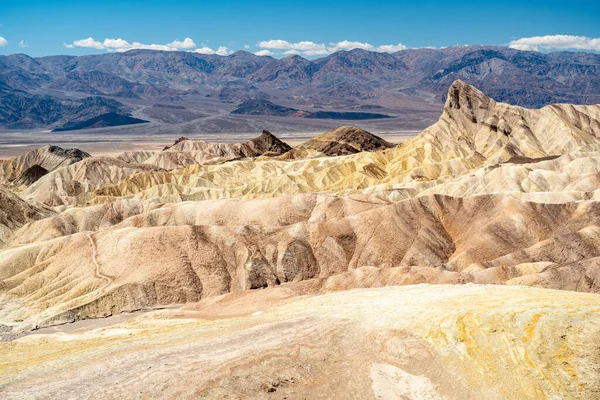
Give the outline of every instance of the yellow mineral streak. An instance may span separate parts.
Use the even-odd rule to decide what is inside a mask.
[[[595,295],[521,287],[466,285],[418,285],[414,286],[354,290],[290,299],[283,303],[256,302],[260,298],[273,299],[271,289],[248,294],[253,301],[238,309],[239,316],[197,320],[198,311],[167,310],[146,314],[113,326],[76,332],[29,336],[9,343],[0,343],[0,381],[2,397],[8,399],[39,394],[68,396],[69,390],[78,390],[78,397],[109,398],[130,393],[148,394],[161,386],[161,397],[204,390],[210,398],[219,387],[243,397],[260,398],[262,392],[251,392],[283,368],[288,379],[293,376],[297,384],[281,391],[292,397],[326,389],[333,396],[348,397],[348,390],[357,390],[367,398],[374,398],[369,368],[359,368],[382,360],[401,369],[396,375],[398,382],[385,380],[385,385],[409,385],[402,390],[414,390],[423,379],[431,381],[429,388],[442,398],[537,399],[592,399],[600,381],[597,367],[600,363],[600,355],[582,342],[593,344],[600,339],[599,297]],[[351,373],[354,389],[344,385],[329,385],[316,377],[324,373],[330,382]],[[91,386],[76,383],[88,379],[86,374],[102,369]],[[220,371],[237,371],[240,386],[231,382]],[[535,354],[535,367],[518,356],[525,350]],[[376,392],[387,390],[378,379]],[[220,308],[211,306],[211,315],[218,315]],[[152,384],[144,377],[151,367]],[[292,365],[283,354],[294,354]],[[303,368],[311,364],[312,373]],[[382,347],[376,338],[386,341]],[[228,304],[224,299],[216,304]]]

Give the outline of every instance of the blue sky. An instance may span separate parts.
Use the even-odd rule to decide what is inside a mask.
[[[571,48],[594,51],[600,51],[600,1],[439,1],[293,1],[149,1],[0,0],[0,54],[25,53],[34,56],[61,54],[93,54],[144,47],[226,54],[238,49],[280,56],[296,53],[313,58],[340,49],[358,47],[389,52],[406,47],[437,47],[468,44],[512,45],[518,48],[546,51]]]

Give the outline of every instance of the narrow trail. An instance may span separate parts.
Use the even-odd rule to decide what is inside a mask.
[[[107,286],[111,284],[113,280],[109,276],[105,275],[101,272],[99,263],[97,260],[97,247],[95,242],[91,234],[87,232],[87,236],[90,242],[92,249],[92,260],[95,266],[95,276],[100,279],[107,281],[99,290],[103,292]]]

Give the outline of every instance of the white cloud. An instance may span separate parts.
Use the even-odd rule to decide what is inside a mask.
[[[258,56],[271,56],[274,54],[269,50],[264,49],[256,52],[254,54]]]
[[[245,50],[246,49],[249,49],[251,47],[248,45],[244,45]]]
[[[191,39],[192,38],[186,37],[183,42],[176,40],[168,44],[168,46],[179,49],[191,49],[196,47],[196,43]]]
[[[8,41],[3,37],[0,36],[0,47],[4,47],[8,45]]]
[[[276,49],[278,50],[289,49],[293,48],[293,45],[289,42],[282,40],[270,40],[268,41],[263,41],[258,43],[257,46],[261,48],[268,49]]]
[[[203,54],[208,54],[227,55],[231,53],[228,48],[222,46],[215,50],[209,47],[203,45],[199,49],[192,38],[186,38],[182,41],[176,40],[165,45],[159,44],[145,44],[138,42],[134,42],[130,43],[122,38],[115,39],[107,38],[102,42],[97,41],[90,36],[88,39],[76,40],[70,44],[64,43],[63,45],[67,48],[72,49],[77,47],[90,48],[101,50],[122,52],[135,49],[141,49],[167,51],[187,50]]]
[[[263,41],[257,44],[257,46],[264,49],[282,50],[286,50],[303,51],[301,52],[309,51],[313,52],[326,51],[326,46],[323,44],[318,44],[313,42],[307,41],[303,41],[295,43],[291,43],[284,40],[270,40],[268,41]]]
[[[218,55],[225,56],[231,54],[231,50],[230,52],[227,47],[221,46],[217,49],[216,54]]]
[[[227,47],[222,46],[217,49],[216,51],[209,47],[205,46],[204,47],[198,48],[193,50],[193,52],[201,54],[213,55],[214,54],[224,56],[231,54],[231,50],[230,52]]]
[[[313,42],[307,41],[303,41],[293,44],[293,49],[299,50],[302,51],[325,51],[326,49],[325,45],[323,44],[317,44]]]
[[[216,53],[212,48],[204,46],[205,47],[198,48],[194,50],[193,51],[193,52],[201,54],[214,54]]]
[[[116,50],[124,50],[124,51],[128,50],[132,48],[132,45],[128,42],[122,39],[123,38],[114,39],[110,39],[106,38],[102,44],[104,48]]]
[[[173,48],[166,45],[152,44],[144,44],[137,42],[133,42],[130,48],[120,48],[115,50],[120,51],[126,51],[134,49],[154,50],[167,51],[175,51],[180,49]]]
[[[396,45],[384,45],[377,47],[377,51],[389,53],[393,53],[399,51],[408,49],[406,48],[408,47],[402,44],[403,43],[399,43]]]
[[[591,38],[583,36],[563,35],[548,35],[544,36],[540,36],[523,38],[509,42],[509,47],[517,50],[536,51],[569,50],[567,49],[580,50],[600,51],[600,38]]]
[[[76,47],[81,47],[99,49],[104,49],[104,45],[102,43],[95,40],[91,37],[90,37],[86,39],[77,40],[73,42],[73,46]]]
[[[370,50],[370,51],[374,50],[374,46],[368,43],[364,43],[346,40],[341,42],[335,43],[330,43],[329,51],[333,52],[341,50],[346,50],[359,49]]]
[[[19,42],[19,46],[23,48],[28,47],[29,45],[25,40],[22,40]]]
[[[331,52],[326,49],[322,50],[307,50],[302,52],[302,54],[306,56],[323,55],[327,55],[331,53]]]
[[[270,40],[260,42],[256,45],[260,48],[270,50],[286,50],[282,54],[300,54],[306,56],[325,55],[342,50],[363,49],[365,50],[391,53],[408,48],[401,43],[394,45],[373,46],[372,44],[346,40],[335,43],[329,43],[329,45],[307,41],[302,41],[294,43],[283,40]]]

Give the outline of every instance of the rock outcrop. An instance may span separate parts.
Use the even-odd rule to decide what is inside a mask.
[[[298,146],[288,155],[282,157],[297,158],[302,158],[302,154],[312,151],[329,156],[337,156],[353,154],[368,151],[380,151],[394,147],[394,145],[377,136],[370,133],[362,129],[351,126],[344,126],[315,137],[304,143]]]
[[[600,252],[598,171],[600,167],[600,107],[557,105],[534,111],[495,102],[476,89],[457,80],[451,87],[441,120],[413,139],[392,149],[387,142],[355,128],[342,128],[323,135],[306,147],[324,156],[290,161],[266,156],[289,153],[289,147],[267,132],[247,143],[219,144],[181,140],[166,151],[150,154],[133,153],[119,158],[89,158],[50,172],[19,194],[29,202],[52,206],[60,213],[16,228],[0,255],[1,304],[0,319],[27,328],[179,303],[188,303],[231,292],[309,281],[316,291],[421,283],[466,283],[522,285],[595,293],[600,290]],[[193,165],[180,168],[185,157],[193,157]],[[357,153],[335,157],[340,151]]]
[[[50,145],[31,151],[24,155],[8,160],[0,164],[0,183],[6,183],[15,180],[31,167],[38,166],[43,168],[48,171],[54,170],[63,166],[67,166],[82,160],[82,159],[91,157],[91,155],[78,149],[64,149],[58,146]]]
[[[26,170],[15,180],[12,183],[17,186],[23,186],[21,185],[29,186],[37,181],[49,172],[48,170],[43,167],[36,164]]]
[[[26,202],[0,184],[0,248],[5,246],[9,242],[10,242],[15,231],[32,221],[41,220],[51,216],[55,213],[49,210],[35,206]],[[0,292],[2,289],[2,284],[0,281]]]
[[[292,148],[267,131],[263,131],[261,135],[247,142],[239,143],[216,143],[201,141],[195,141],[182,138],[176,141],[174,145],[170,146],[161,152],[157,152],[143,162],[152,165],[169,170],[182,168],[191,165],[202,165],[219,164],[244,158],[252,158],[264,155],[267,156],[273,156],[280,155],[290,150]]]
[[[109,319],[103,321],[106,326],[93,329],[82,324],[58,333],[49,330],[8,343],[0,343],[0,359],[9,361],[0,364],[0,381],[3,399],[42,398],[202,397],[209,398],[231,397],[249,399],[279,398],[444,399],[596,399],[600,386],[598,343],[600,339],[600,296],[536,288],[471,285],[418,285],[337,292],[314,296],[289,288],[268,289],[212,299],[185,310],[162,310],[111,323]]]

